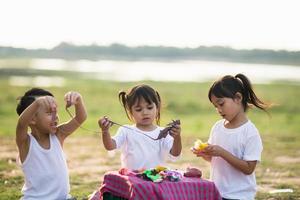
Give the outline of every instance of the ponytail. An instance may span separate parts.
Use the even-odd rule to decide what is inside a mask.
[[[218,98],[222,98],[226,97],[229,98],[234,99],[237,92],[239,92],[242,96],[242,104],[245,112],[246,111],[247,111],[250,106],[253,105],[258,108],[266,112],[270,105],[269,105],[265,103],[257,97],[252,87],[252,85],[250,81],[245,75],[241,74],[238,74],[234,76],[234,77],[230,75],[225,76],[219,80],[215,81],[211,87],[208,94],[209,100],[211,101],[212,94]]]
[[[243,91],[242,96],[243,94],[243,99],[242,101],[246,112],[247,108],[248,110],[249,104],[252,105],[266,112],[268,111],[266,110],[269,106],[257,97],[252,87],[252,85],[250,81],[245,75],[241,74],[237,74],[235,77],[237,80],[241,81],[243,87]]]

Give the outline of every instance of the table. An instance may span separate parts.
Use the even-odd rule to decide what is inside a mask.
[[[144,199],[159,200],[169,199],[188,200],[217,200],[222,199],[214,183],[210,181],[201,178],[197,178],[183,177],[179,182],[173,182],[166,180],[160,183],[155,183],[151,181],[144,180],[138,177],[129,175],[129,176],[120,174],[116,171],[107,172],[104,176],[104,180],[102,185],[99,189],[90,199],[93,200],[98,200],[102,199],[103,193],[108,192],[116,196],[122,197],[131,200],[140,200]]]

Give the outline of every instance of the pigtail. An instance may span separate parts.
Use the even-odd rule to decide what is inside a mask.
[[[119,100],[121,104],[124,108],[126,114],[129,120],[131,120],[131,118],[129,114],[128,115],[128,111],[131,109],[129,109],[127,101],[129,99],[127,99],[128,97],[125,91],[120,91],[118,97],[119,95]]]
[[[250,81],[245,75],[241,74],[238,74],[234,77],[238,80],[237,81],[241,82],[243,90],[243,100],[242,100],[245,110],[249,107],[249,104],[251,104],[264,111],[267,112],[267,110],[266,110],[269,106],[269,105],[265,103],[257,97],[252,87],[252,85]]]
[[[120,91],[118,96],[119,98],[119,100],[122,105],[122,106],[126,108],[126,92],[124,91]]]
[[[158,111],[156,119],[156,122],[159,126],[160,124],[160,116],[161,102],[161,98],[158,92],[156,90],[155,92],[157,97],[158,105],[157,107]]]

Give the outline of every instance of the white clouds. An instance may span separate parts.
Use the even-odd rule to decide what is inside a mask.
[[[231,0],[225,1],[204,1],[199,0],[195,1],[189,0],[185,1],[167,0],[160,1],[156,0],[149,1],[135,0],[119,1],[115,0],[105,1],[60,1],[56,0],[46,1],[33,0],[21,1],[11,0],[1,4],[0,10],[0,22],[1,26],[0,37],[0,45],[8,45],[30,47],[53,47],[63,40],[77,44],[87,44],[96,43],[105,45],[117,42],[129,45],[159,45],[180,46],[221,45],[232,46],[236,48],[255,48],[300,49],[300,29],[296,24],[300,16],[297,1],[235,1]]]

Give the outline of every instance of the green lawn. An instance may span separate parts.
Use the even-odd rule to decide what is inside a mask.
[[[262,111],[255,109],[249,111],[249,118],[255,123],[261,134],[264,145],[263,155],[261,164],[257,168],[257,179],[258,185],[263,187],[258,192],[257,199],[298,199],[300,192],[300,170],[299,166],[300,158],[299,142],[300,138],[300,84],[274,83],[266,85],[253,85],[258,96],[277,105],[270,110],[270,117]],[[145,81],[158,90],[162,98],[163,106],[161,113],[161,125],[167,124],[171,119],[180,119],[182,123],[182,134],[184,146],[184,152],[182,160],[172,166],[183,166],[188,162],[203,169],[206,178],[209,173],[209,164],[196,158],[188,150],[196,138],[207,140],[211,127],[219,117],[214,108],[208,100],[207,95],[210,83],[177,83],[149,82]],[[60,120],[64,121],[70,118],[64,110],[63,95],[70,90],[79,91],[83,96],[88,112],[88,118],[83,127],[98,131],[97,119],[105,114],[115,121],[124,124],[129,122],[118,100],[118,90],[126,89],[138,83],[123,83],[75,78],[66,78],[66,84],[62,87],[47,88],[52,91],[58,100]],[[17,116],[15,110],[17,102],[16,98],[24,93],[29,87],[16,87],[10,85],[7,77],[0,75],[0,120],[1,124],[0,129],[0,199],[18,199],[23,181],[22,175],[15,162],[16,150],[14,142],[14,135]],[[67,153],[70,157],[83,162],[88,156],[101,157],[101,168],[99,174],[92,175],[82,170],[77,172],[74,162],[70,161],[73,165],[71,175],[71,193],[81,199],[85,199],[87,195],[99,186],[101,182],[101,175],[109,169],[117,169],[119,165],[119,160],[118,156],[111,159],[104,150],[100,142],[100,137],[79,129],[71,138],[70,142],[67,146]],[[79,148],[85,149],[96,148],[98,152],[91,150],[79,156],[72,150],[71,144],[83,138],[90,138],[98,141],[92,145],[88,142],[82,144]],[[294,193],[269,194],[270,189],[292,188]]]

